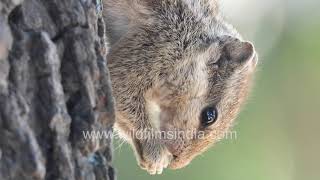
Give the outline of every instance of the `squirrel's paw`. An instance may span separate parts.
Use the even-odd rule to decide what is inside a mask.
[[[172,154],[168,151],[166,147],[157,140],[153,139],[154,140],[149,140],[140,142],[137,150],[139,166],[143,169],[147,170],[150,174],[154,175],[155,174],[161,174],[164,168],[167,168],[170,163],[172,159]]]

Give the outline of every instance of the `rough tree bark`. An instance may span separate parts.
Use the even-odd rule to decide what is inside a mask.
[[[111,164],[111,137],[93,141],[84,140],[83,132],[97,130],[111,132],[114,120],[114,108],[105,56],[107,51],[104,34],[104,25],[100,15],[100,0],[0,0],[0,180],[46,179],[51,180],[62,179],[66,180],[97,179],[101,180],[114,179],[114,170]]]

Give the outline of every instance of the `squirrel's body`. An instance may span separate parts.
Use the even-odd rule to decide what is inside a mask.
[[[141,167],[146,169],[151,173],[161,173],[162,169],[169,165],[172,168],[179,168],[185,166],[198,154],[202,152],[211,144],[219,139],[230,127],[239,109],[247,94],[257,59],[253,46],[247,42],[243,42],[238,32],[220,18],[216,1],[212,0],[104,0],[105,4],[104,16],[106,21],[107,35],[111,43],[111,49],[107,59],[112,81],[114,95],[116,99],[116,128],[135,149],[137,158]],[[169,132],[173,131],[192,132],[193,136],[188,138],[180,136],[172,139],[166,138],[135,138],[136,132],[144,130]],[[209,123],[208,119],[215,121]],[[201,138],[197,135],[201,134]]]

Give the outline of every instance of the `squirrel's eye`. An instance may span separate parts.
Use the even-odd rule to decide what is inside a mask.
[[[203,126],[207,126],[211,125],[215,122],[216,122],[218,114],[216,108],[214,107],[209,107],[205,108],[202,112],[201,117],[201,123]]]

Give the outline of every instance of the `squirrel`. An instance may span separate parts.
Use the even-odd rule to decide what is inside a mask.
[[[116,106],[116,115],[115,130],[133,147],[139,166],[152,174],[161,174],[164,168],[178,169],[188,165],[192,159],[203,152],[220,139],[230,128],[249,92],[258,58],[253,44],[244,40],[236,29],[222,19],[217,0],[103,0],[104,6],[103,17],[106,24],[106,35],[110,42],[110,50],[107,56],[108,64]],[[144,132],[160,132],[160,136],[153,136],[137,137],[135,132]],[[185,136],[188,132],[192,132],[190,136]]]

